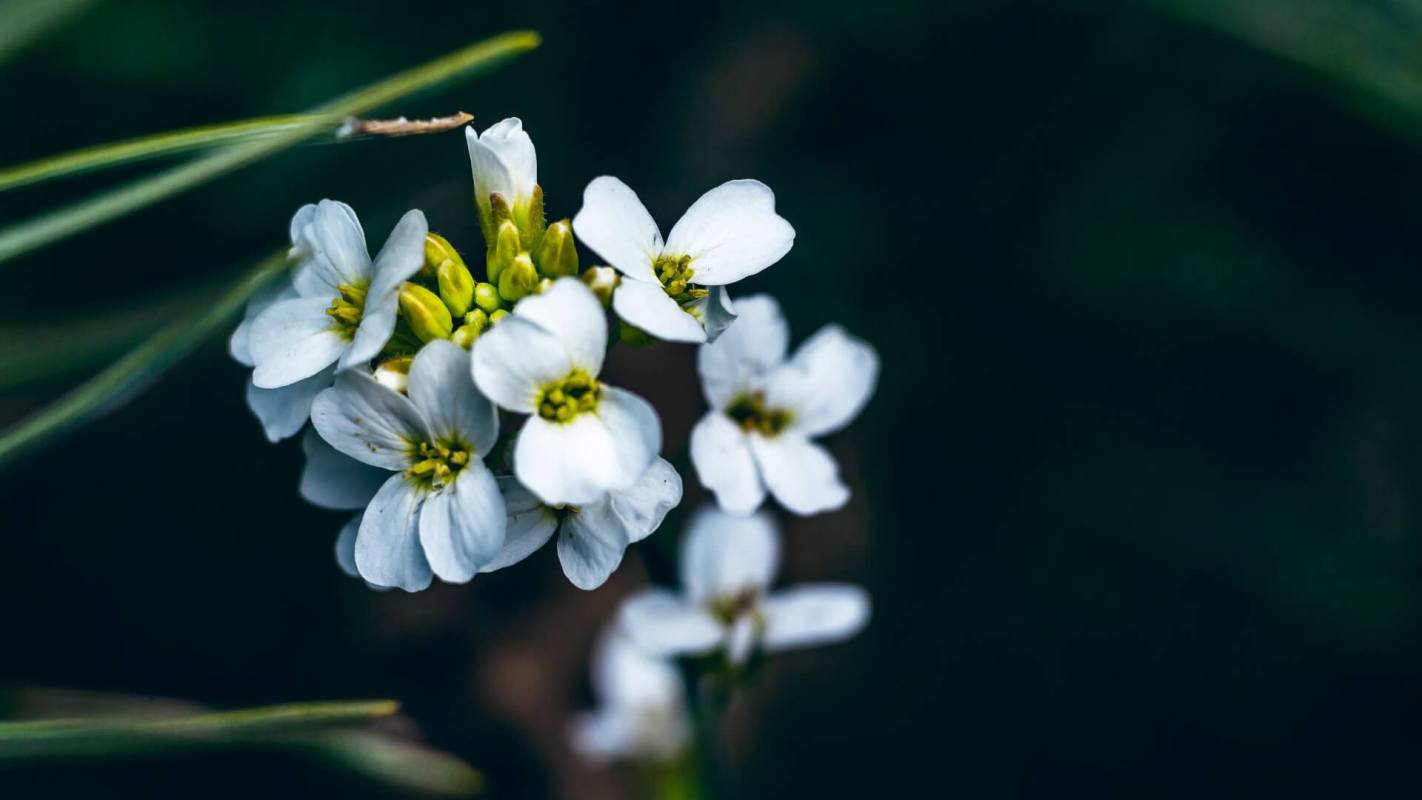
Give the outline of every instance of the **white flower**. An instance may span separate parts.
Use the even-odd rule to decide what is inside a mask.
[[[634,192],[615,177],[604,176],[594,179],[585,189],[583,206],[573,221],[574,232],[584,243],[625,276],[613,297],[613,308],[622,319],[662,340],[698,343],[713,340],[733,321],[735,313],[724,286],[759,272],[778,261],[791,249],[795,233],[791,225],[775,213],[773,191],[757,180],[734,180],[710,190],[694,203],[672,229],[664,244],[659,228]]]
[[[537,168],[536,151],[519,118],[508,118],[486,129],[481,136],[470,126],[465,129],[475,187],[476,200],[483,215],[489,213],[491,194],[500,194],[512,210],[527,210],[532,201],[537,183]]]
[[[707,507],[693,517],[683,547],[680,567],[683,595],[660,589],[648,589],[626,600],[620,611],[620,624],[633,640],[653,654],[705,653],[722,648],[732,663],[743,663],[757,646],[768,652],[844,640],[858,632],[868,622],[870,607],[868,596],[861,588],[844,584],[805,584],[771,594],[766,591],[778,568],[780,543],[773,521],[764,513],[741,518]]]
[[[605,356],[607,331],[606,315],[590,289],[574,277],[556,280],[544,293],[522,299],[511,314],[479,337],[473,349],[473,377],[482,392],[501,407],[530,416],[519,433],[514,453],[514,468],[519,481],[549,506],[594,502],[607,493],[631,488],[647,471],[661,446],[661,427],[655,412],[642,397],[597,381]]]
[[[423,266],[427,222],[418,209],[405,214],[372,264],[363,232],[355,213],[345,204],[324,199],[309,212],[305,206],[293,219],[294,251],[306,260],[296,270],[293,279],[294,296],[276,300],[253,320],[246,336],[246,349],[255,367],[252,384],[263,389],[281,388],[316,375],[334,364],[339,372],[367,362],[379,354],[395,329],[399,287]]]
[[[679,673],[671,663],[647,654],[615,630],[607,630],[599,637],[593,655],[592,684],[599,706],[596,710],[579,715],[572,724],[570,734],[571,746],[583,757],[596,762],[624,759],[638,761],[666,761],[681,755],[689,745],[691,732],[685,700],[685,690]]]
[[[558,508],[547,506],[512,477],[498,479],[509,518],[504,548],[481,572],[490,572],[518,563],[529,556],[558,532],[557,553],[565,575],[578,588],[589,590],[600,587],[620,564],[628,546],[647,537],[659,527],[669,510],[680,502],[683,488],[681,478],[669,462],[658,458],[632,487],[606,494],[594,502]]]
[[[698,366],[710,412],[692,429],[691,456],[702,483],[713,490],[722,509],[736,514],[748,514],[760,506],[768,489],[782,505],[796,514],[807,515],[842,507],[850,493],[840,480],[833,456],[810,440],[842,428],[857,415],[874,390],[878,372],[878,358],[872,347],[834,325],[823,328],[800,346],[794,357],[787,360],[789,329],[774,298],[761,295],[739,300],[739,320],[716,342],[699,348]]]
[[[319,434],[338,451],[368,465],[395,471],[377,491],[363,515],[355,545],[355,563],[360,575],[374,585],[416,591],[428,586],[434,574],[448,582],[466,582],[503,546],[506,520],[503,501],[494,478],[481,460],[497,440],[498,422],[495,410],[470,382],[467,353],[447,340],[435,340],[422,347],[410,367],[408,397],[381,384],[363,370],[341,373],[333,386],[317,396],[312,409],[312,422]]]

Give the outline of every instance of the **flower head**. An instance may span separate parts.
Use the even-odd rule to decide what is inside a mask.
[[[476,390],[469,378],[468,354],[450,341],[438,340],[426,344],[414,358],[409,370],[407,397],[361,370],[338,375],[334,386],[318,395],[312,407],[312,421],[319,434],[336,450],[362,463],[394,472],[376,492],[360,521],[354,560],[361,576],[374,585],[417,591],[429,585],[433,574],[448,582],[466,582],[499,551],[505,539],[505,509],[497,484],[482,460],[497,439],[498,421],[492,405]]]
[[[778,261],[791,249],[795,233],[790,224],[775,212],[773,191],[756,180],[734,180],[712,189],[695,202],[673,228],[664,243],[659,228],[633,190],[615,177],[605,176],[594,179],[585,190],[583,206],[572,222],[577,237],[625,276],[613,296],[613,308],[625,321],[663,340],[698,343],[715,339],[732,321],[736,313],[723,287],[759,272]]]
[[[774,298],[762,295],[740,300],[738,321],[717,341],[699,349],[698,366],[710,412],[692,429],[691,456],[702,483],[713,490],[722,509],[743,515],[759,508],[768,489],[784,507],[804,516],[841,507],[848,499],[850,490],[841,483],[833,456],[810,439],[836,431],[853,419],[870,397],[878,377],[878,357],[872,347],[833,325],[820,329],[787,361],[789,329]]]
[[[472,126],[465,129],[475,187],[475,195],[483,230],[492,248],[494,228],[492,202],[502,202],[521,227],[527,222],[527,216],[535,204],[542,204],[538,196],[536,151],[530,137],[524,130],[520,118],[507,118],[488,128],[480,135]],[[492,201],[494,194],[501,200]]]
[[[277,299],[253,319],[244,344],[254,366],[253,383],[257,388],[272,389],[287,386],[311,377],[334,365],[339,372],[366,363],[379,354],[395,330],[400,286],[423,267],[427,224],[422,212],[413,209],[402,217],[373,263],[369,257],[363,230],[352,208],[342,203],[326,200],[316,205],[303,207],[293,218],[293,252],[302,260],[291,279],[295,295]]]
[[[599,636],[593,656],[592,684],[599,706],[596,710],[577,716],[569,734],[573,748],[584,757],[598,762],[622,759],[640,761],[665,761],[681,755],[689,745],[691,732],[681,677],[673,665],[644,651],[614,628]]]
[[[626,600],[620,611],[621,626],[636,643],[655,654],[700,654],[722,649],[731,663],[742,664],[758,646],[768,652],[840,641],[857,633],[869,620],[869,597],[861,588],[844,584],[805,584],[770,594],[769,586],[779,566],[780,542],[773,520],[763,513],[741,518],[712,508],[703,508],[690,521],[680,564],[682,595],[661,589],[648,589]]]
[[[509,566],[525,559],[558,533],[557,552],[564,573],[575,586],[588,591],[600,587],[620,564],[628,546],[645,538],[658,529],[669,510],[680,502],[683,488],[681,478],[669,462],[658,457],[633,487],[609,493],[590,503],[553,507],[546,505],[513,478],[499,478],[509,518],[504,547],[496,557],[479,571],[489,572]]]
[[[472,350],[473,377],[480,390],[498,405],[513,412],[531,415],[520,431],[514,453],[514,469],[519,481],[547,505],[592,503],[608,493],[631,488],[653,463],[661,444],[660,422],[651,406],[641,397],[598,381],[606,348],[607,328],[605,313],[590,289],[575,277],[556,280],[544,293],[523,298],[510,315],[481,336]]]

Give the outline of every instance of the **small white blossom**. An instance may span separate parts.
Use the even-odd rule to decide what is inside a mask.
[[[557,552],[564,573],[575,586],[588,591],[600,587],[620,564],[629,545],[644,539],[659,528],[669,510],[680,502],[683,489],[681,478],[669,462],[658,457],[633,487],[609,493],[590,503],[555,508],[544,504],[512,477],[498,479],[509,518],[504,547],[496,557],[479,571],[489,572],[521,562],[558,533]]]
[[[590,289],[574,277],[556,280],[545,292],[522,299],[511,314],[479,337],[473,349],[473,377],[482,392],[501,407],[530,416],[519,433],[514,453],[514,469],[519,481],[549,506],[590,503],[606,494],[631,488],[654,462],[661,445],[661,425],[651,405],[636,395],[598,381],[606,349],[607,317]]]
[[[403,216],[373,263],[369,257],[364,233],[352,208],[342,203],[327,200],[302,208],[293,219],[294,252],[305,259],[295,270],[292,282],[295,295],[278,299],[254,318],[245,337],[245,350],[254,365],[253,383],[257,388],[272,389],[288,386],[321,373],[334,365],[338,372],[366,363],[379,354],[395,329],[400,285],[423,267],[427,223],[421,211],[413,210]]]
[[[769,652],[840,641],[857,633],[868,622],[870,607],[868,595],[860,587],[844,584],[805,584],[769,594],[768,588],[779,566],[780,541],[774,523],[768,515],[736,516],[705,507],[690,521],[679,570],[684,593],[678,595],[663,589],[648,589],[626,600],[619,613],[621,626],[636,643],[654,654],[700,654],[722,649],[732,664],[743,663],[757,647]]]
[[[338,451],[365,464],[393,471],[371,500],[359,524],[353,559],[360,575],[374,585],[416,591],[428,586],[434,574],[448,582],[466,582],[503,547],[505,532],[505,508],[494,478],[481,460],[497,440],[498,422],[495,410],[470,382],[467,352],[445,339],[427,343],[415,357],[409,371],[408,397],[376,381],[370,374],[360,370],[339,374],[333,387],[318,395],[312,407],[312,422],[319,434]]]
[[[682,680],[676,668],[665,660],[649,655],[614,629],[603,632],[595,646],[592,667],[593,690],[599,705],[594,711],[579,715],[573,722],[570,732],[571,746],[583,757],[595,762],[622,760],[658,762],[673,759],[685,752],[690,742],[691,732]]]
[[[584,243],[625,276],[613,296],[613,308],[622,319],[662,340],[697,343],[713,340],[733,321],[736,313],[723,287],[759,272],[778,261],[791,249],[795,234],[793,227],[775,212],[774,192],[756,180],[732,180],[707,192],[692,205],[672,229],[664,244],[659,228],[633,190],[616,178],[604,175],[593,180],[585,189],[583,206],[572,222],[575,233]]]
[[[853,419],[871,396],[878,376],[878,357],[872,347],[834,325],[823,327],[786,360],[790,331],[774,298],[762,295],[740,300],[738,321],[717,341],[699,348],[698,366],[710,411],[693,429],[690,454],[702,483],[713,490],[722,509],[736,514],[748,514],[760,506],[768,489],[782,505],[796,514],[807,515],[841,507],[850,498],[832,455],[810,439],[836,431]]]
[[[537,162],[535,149],[519,118],[508,118],[486,129],[481,136],[472,126],[465,129],[475,187],[476,200],[482,213],[489,214],[490,194],[500,194],[511,209],[527,209],[531,202],[537,185]]]

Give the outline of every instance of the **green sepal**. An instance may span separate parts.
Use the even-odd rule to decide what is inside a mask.
[[[565,219],[548,226],[534,253],[534,260],[541,274],[554,279],[578,274],[579,262],[570,222]]]
[[[494,248],[488,259],[487,269],[490,281],[497,284],[503,272],[513,261],[517,257],[521,250],[520,238],[517,226],[510,220],[505,220],[499,225],[497,237]]]
[[[475,289],[475,282],[469,270],[462,262],[447,259],[436,269],[436,274],[440,298],[453,316],[461,316],[468,311],[473,301]]]
[[[453,327],[452,320],[449,310],[437,295],[424,287],[407,281],[400,289],[398,302],[400,316],[408,322],[412,332],[424,342],[450,337]]]
[[[512,303],[535,291],[539,280],[538,274],[531,259],[527,253],[520,253],[500,274],[498,284],[500,294],[505,301]]]

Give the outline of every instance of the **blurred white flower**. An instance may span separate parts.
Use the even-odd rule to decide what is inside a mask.
[[[756,180],[733,180],[708,191],[692,205],[672,229],[664,244],[659,228],[633,190],[616,178],[604,175],[593,180],[585,189],[583,206],[573,220],[574,233],[586,244],[625,277],[613,295],[613,308],[622,319],[659,339],[696,343],[714,340],[733,320],[736,314],[724,286],[759,272],[778,261],[791,249],[795,234],[793,227],[775,212],[773,191]]]
[[[691,732],[681,677],[673,664],[648,654],[614,629],[603,632],[595,646],[592,667],[592,684],[599,706],[593,711],[579,715],[573,722],[570,731],[571,746],[583,757],[595,762],[618,760],[647,761],[665,761],[673,759],[685,752],[690,742]]]
[[[691,457],[702,483],[714,491],[722,510],[746,515],[760,506],[768,489],[784,507],[797,514],[808,515],[841,507],[849,499],[849,491],[840,480],[833,456],[810,439],[839,430],[856,416],[874,391],[879,364],[874,348],[835,325],[826,326],[801,345],[793,358],[786,359],[790,332],[778,305],[770,296],[758,295],[739,300],[739,320],[717,341],[699,348],[698,367],[710,412],[695,426],[691,439]]]
[[[488,128],[481,135],[471,126],[465,128],[466,137],[475,186],[475,195],[481,216],[490,214],[490,195],[499,194],[512,211],[526,212],[532,203],[537,183],[537,162],[535,149],[519,118],[507,118]]]
[[[296,268],[292,281],[294,295],[278,298],[253,318],[242,342],[243,351],[254,365],[253,384],[260,389],[286,387],[316,375],[334,365],[337,372],[366,363],[379,354],[396,326],[399,287],[422,268],[427,224],[423,213],[414,209],[403,216],[373,263],[369,257],[364,234],[354,211],[344,204],[325,199],[314,207],[304,206],[293,219],[294,252],[305,261]]]
[[[592,503],[606,494],[631,488],[654,462],[661,445],[661,425],[653,408],[642,397],[597,381],[606,351],[607,324],[605,312],[590,289],[574,277],[556,280],[544,293],[523,298],[509,315],[482,335],[473,348],[472,371],[479,389],[501,407],[530,416],[519,433],[514,453],[514,468],[519,481],[545,503],[552,506]]]
[[[497,484],[481,460],[497,440],[498,422],[494,408],[474,387],[469,377],[468,354],[446,339],[427,343],[415,357],[409,371],[408,397],[376,381],[370,374],[360,370],[339,374],[333,387],[320,393],[313,404],[312,421],[319,434],[338,451],[365,464],[397,472],[380,486],[361,519],[353,553],[358,574],[374,585],[416,591],[429,586],[433,574],[448,582],[466,582],[503,547],[505,532],[505,509]]]
[[[742,664],[757,647],[769,652],[844,640],[861,630],[869,619],[870,603],[866,591],[848,584],[805,584],[769,594],[767,590],[778,568],[780,543],[774,523],[768,515],[734,516],[709,507],[701,509],[689,523],[680,564],[682,595],[652,587],[626,600],[618,613],[622,629],[640,646],[656,655],[700,654],[722,649],[731,663]]]
[[[620,564],[629,545],[642,540],[659,528],[668,511],[680,502],[683,488],[681,478],[668,461],[658,458],[632,487],[606,494],[596,501],[575,506],[549,507],[511,477],[498,479],[509,518],[504,548],[481,572],[490,572],[518,563],[529,556],[558,532],[557,552],[564,574],[578,588],[589,590],[600,587]]]

